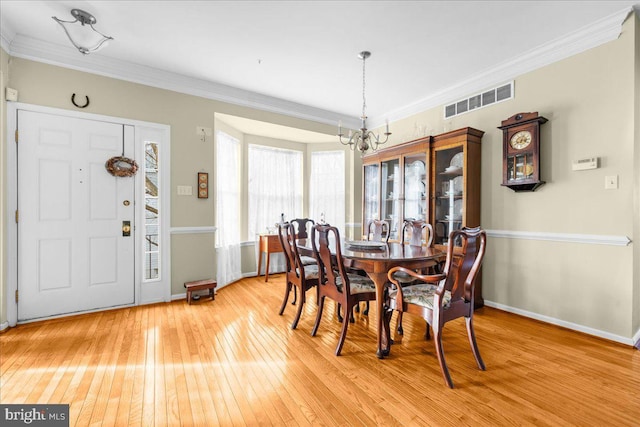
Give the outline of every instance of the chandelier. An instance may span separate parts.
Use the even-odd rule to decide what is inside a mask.
[[[371,148],[373,152],[378,149],[378,145],[386,143],[390,134],[387,120],[384,135],[384,140],[380,141],[380,136],[367,129],[366,124],[367,117],[365,112],[366,108],[365,87],[365,62],[367,58],[371,56],[371,52],[367,51],[363,51],[358,54],[358,58],[362,59],[363,67],[362,100],[363,98],[361,122],[361,128],[353,133],[350,129],[347,137],[343,138],[344,136],[341,122],[339,122],[339,130],[338,134],[340,142],[344,145],[348,145],[352,151],[353,150],[358,149],[363,155]]]
[[[113,40],[113,38],[105,35],[96,30],[93,26],[97,21],[95,17],[89,13],[79,9],[71,9],[71,15],[76,19],[73,21],[65,21],[55,17],[51,17],[62,26],[72,44],[84,55],[97,51],[106,45],[108,41]],[[78,26],[73,24],[79,23]]]

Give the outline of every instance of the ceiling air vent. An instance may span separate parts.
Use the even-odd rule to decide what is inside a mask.
[[[444,107],[445,118],[449,118],[499,102],[510,99],[514,97],[513,81],[506,84],[472,96],[468,98],[457,101]]]

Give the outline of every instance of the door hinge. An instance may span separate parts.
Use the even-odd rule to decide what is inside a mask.
[[[15,293],[15,302],[18,303],[19,299],[19,290],[16,290]]]
[[[15,131],[15,143],[18,143],[19,137],[19,132],[17,128]]]
[[[15,212],[15,222],[18,223],[19,221],[19,212],[17,209]]]

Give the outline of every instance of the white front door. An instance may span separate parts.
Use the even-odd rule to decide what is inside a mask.
[[[130,304],[134,304],[134,263],[135,259],[134,212],[135,181],[133,177],[114,177],[105,170],[105,161],[115,156],[134,157],[134,126],[21,110],[18,114],[18,317],[19,321]],[[122,233],[125,220],[130,222],[130,234]]]

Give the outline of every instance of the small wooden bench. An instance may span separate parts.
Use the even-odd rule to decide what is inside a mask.
[[[186,288],[187,292],[187,303],[191,304],[192,299],[199,299],[192,297],[192,292],[195,291],[205,290],[209,289],[209,295],[213,301],[215,298],[215,289],[217,285],[216,281],[212,279],[208,279],[204,280],[194,281],[184,283],[184,287]]]

